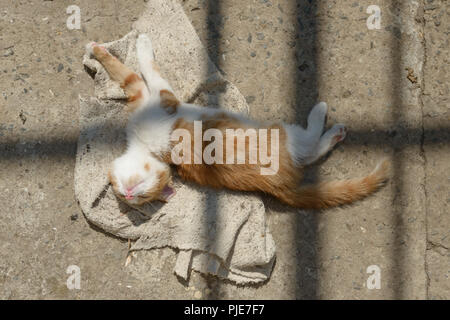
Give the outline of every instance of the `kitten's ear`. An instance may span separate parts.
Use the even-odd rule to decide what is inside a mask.
[[[162,202],[166,202],[167,203],[169,199],[173,197],[176,193],[175,189],[171,187],[168,185],[166,185],[163,189],[160,195],[158,200]]]

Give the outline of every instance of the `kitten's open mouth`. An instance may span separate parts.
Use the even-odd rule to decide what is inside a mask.
[[[173,197],[176,193],[175,189],[168,185],[166,185],[163,189],[160,196],[160,200],[164,202],[168,202],[169,199]]]

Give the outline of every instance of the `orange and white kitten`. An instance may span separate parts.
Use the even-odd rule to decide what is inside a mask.
[[[323,102],[316,105],[308,116],[308,125],[306,130],[299,126],[280,123],[257,123],[240,114],[181,102],[176,98],[170,85],[160,75],[155,63],[151,41],[144,33],[137,38],[137,54],[140,70],[145,81],[137,74],[124,65],[104,48],[94,43],[88,44],[89,51],[106,69],[112,80],[118,81],[128,97],[129,122],[127,128],[127,138],[128,146],[126,152],[114,161],[109,172],[109,178],[115,193],[122,200],[134,205],[156,200],[167,201],[175,192],[170,186],[171,178],[170,165],[176,164],[177,173],[184,179],[215,188],[224,188],[243,191],[259,191],[274,196],[284,203],[295,207],[319,209],[351,203],[376,191],[388,179],[389,163],[386,159],[370,174],[365,177],[356,179],[326,182],[308,186],[299,186],[303,176],[302,167],[312,163],[332,149],[335,144],[345,138],[346,132],[344,125],[337,124],[323,134],[324,123],[328,106]],[[249,129],[255,129],[258,136],[256,144],[252,144],[244,137],[244,146],[247,150],[244,163],[210,163],[191,161],[174,163],[171,153],[175,143],[171,137],[175,130],[182,129],[189,133],[193,143],[188,144],[191,151],[190,161],[200,152],[194,148],[195,126],[193,121],[201,121],[202,138],[208,129],[218,129],[223,135],[222,145],[226,147],[227,129],[242,129],[241,133]],[[266,129],[267,140],[278,143],[278,147],[275,151],[270,147],[269,156],[276,160],[276,167],[258,159],[252,165],[249,159],[249,148],[261,149],[262,137],[259,129]],[[239,137],[233,138],[231,148],[237,152],[242,146],[238,144]],[[200,151],[201,155],[206,146],[203,140]],[[272,140],[272,133],[277,132],[277,140]],[[261,174],[263,168],[269,170],[269,174]]]

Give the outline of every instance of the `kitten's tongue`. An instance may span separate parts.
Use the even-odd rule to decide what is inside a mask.
[[[165,186],[161,194],[161,196],[162,200],[167,201],[175,195],[176,193],[175,189],[167,185],[168,186]]]

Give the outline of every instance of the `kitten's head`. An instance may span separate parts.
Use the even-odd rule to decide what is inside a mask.
[[[175,193],[174,189],[170,186],[171,178],[170,170],[169,166],[152,157],[141,159],[131,156],[125,154],[114,161],[109,172],[109,179],[115,193],[121,200],[134,205],[141,205],[147,202],[157,200],[167,202]]]

